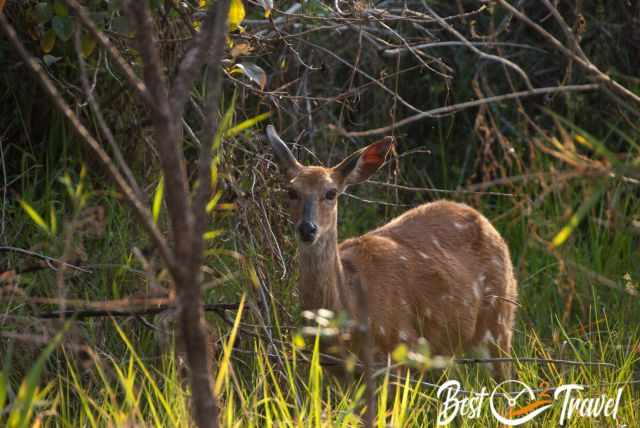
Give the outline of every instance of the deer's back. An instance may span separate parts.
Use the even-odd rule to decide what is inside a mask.
[[[448,201],[440,201],[422,205],[410,210],[383,226],[357,238],[344,241],[338,248],[347,276],[356,277],[366,291],[373,330],[380,350],[388,353],[399,341],[410,340],[423,336],[429,340],[435,353],[448,354],[475,346],[487,338],[502,334],[510,334],[515,311],[514,303],[517,291],[508,249],[500,235],[485,217],[467,205]],[[498,322],[504,323],[504,328],[496,328]]]

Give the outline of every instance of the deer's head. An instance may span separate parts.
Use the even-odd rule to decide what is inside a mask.
[[[278,135],[272,125],[268,125],[266,131],[276,160],[287,181],[287,191],[290,202],[290,209],[300,240],[307,245],[311,245],[319,240],[327,231],[335,229],[337,218],[337,197],[350,185],[360,183],[368,179],[384,162],[394,143],[393,138],[389,137],[356,151],[334,167],[330,168],[319,166],[304,166],[298,162],[291,151]]]

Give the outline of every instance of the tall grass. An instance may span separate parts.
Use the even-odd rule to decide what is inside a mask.
[[[565,426],[640,426],[640,253],[638,245],[640,202],[637,180],[640,132],[631,107],[615,103],[599,92],[544,100],[547,107],[564,113],[571,123],[525,100],[522,113],[510,104],[489,106],[483,113],[467,111],[400,130],[400,157],[376,180],[452,191],[444,194],[429,190],[412,192],[370,184],[349,190],[364,200],[341,198],[339,228],[341,238],[356,236],[384,223],[409,207],[444,196],[471,204],[494,222],[509,244],[519,284],[520,305],[514,338],[514,378],[540,389],[571,383],[589,385],[581,397],[623,394],[617,420],[573,418]],[[215,372],[223,427],[361,427],[365,386],[355,371],[350,382],[319,364],[326,350],[318,338],[297,335],[300,320],[296,292],[295,246],[280,201],[278,187],[258,133],[234,126],[227,131],[215,172],[221,188],[214,201],[234,210],[213,210],[203,282],[206,303],[237,302],[246,295],[246,307],[222,321],[213,314],[207,320],[216,336]],[[189,425],[189,396],[180,359],[173,349],[170,323],[133,318],[73,321],[64,338],[56,335],[60,324],[34,320],[33,315],[54,306],[31,307],[28,297],[57,297],[56,274],[49,266],[16,253],[2,252],[0,262],[0,426],[19,427],[180,427]],[[68,271],[64,280],[68,297],[96,301],[117,299],[170,285],[164,270],[149,278],[134,254],[134,247],[155,261],[152,250],[119,198],[69,136],[64,122],[21,75],[18,67],[2,78],[2,144],[9,189],[1,204],[6,226],[0,243],[57,256],[64,253],[64,227],[73,216],[88,218],[75,205],[65,182],[80,183],[83,162],[87,165],[85,208],[100,208],[105,216],[72,234],[73,261],[91,270],[90,274]],[[448,379],[459,379],[468,392],[496,386],[480,364],[462,364],[443,371],[391,367],[376,371],[377,427],[433,427],[444,402],[437,395],[437,386]],[[625,27],[633,29],[629,5],[586,2],[585,13],[589,27],[583,45],[586,53],[637,93],[640,80],[631,75],[639,58],[629,46],[634,42]],[[162,190],[137,107],[122,91],[108,70],[100,70],[97,91],[114,104],[102,106],[115,123],[123,151],[146,186],[155,221],[165,227]],[[478,58],[448,48],[435,51],[457,69],[452,82],[417,69],[401,73],[396,82],[400,93],[413,104],[427,107],[469,99]],[[308,79],[310,93],[320,98],[343,92],[352,70],[333,59],[300,50],[324,71],[302,74],[296,59],[276,49],[252,58],[267,68],[273,87]],[[314,106],[313,121],[365,128],[386,124],[397,100],[382,91],[366,90],[352,105],[330,102]],[[516,49],[505,51],[525,67],[540,85],[554,84],[571,74],[552,52],[533,56]],[[225,118],[252,126],[266,118],[264,100],[242,86],[234,86],[235,111],[227,108]],[[320,127],[312,141],[300,132],[302,146],[330,162],[353,150],[354,141],[340,142],[335,134],[323,135]],[[308,36],[351,60],[358,49],[334,31]],[[544,177],[482,188],[504,196],[453,192],[486,180],[530,174]],[[282,120],[295,136],[307,125],[299,106],[285,97],[281,102]],[[375,77],[395,70],[389,62],[365,45],[360,67]],[[499,426],[486,404],[477,419],[457,417],[454,427]],[[561,406],[557,405],[537,417],[530,426],[558,426]],[[514,25],[504,40],[539,45],[539,40]],[[72,64],[48,70],[59,79],[78,87]],[[571,365],[524,361],[529,357],[566,359],[586,364]],[[492,70],[494,92],[509,91],[502,75]],[[493,133],[480,134],[477,121],[483,114]],[[581,171],[573,179],[555,180],[554,174]],[[478,15],[479,29],[498,16]],[[196,144],[187,134],[184,148],[190,155]],[[605,169],[610,174],[591,176],[592,167]],[[12,59],[2,44],[2,64]],[[179,53],[179,45],[169,46],[168,57]],[[458,2],[439,2],[439,7],[457,7]],[[532,130],[531,119],[549,135]],[[356,75],[355,86],[370,83]],[[515,155],[507,153],[505,142],[515,149]],[[205,93],[194,92],[195,105]],[[413,67],[406,56],[399,63]],[[307,7],[326,7],[313,1]],[[611,363],[614,367],[586,363]]]
[[[631,222],[640,210],[640,203],[631,186],[613,179],[609,181],[576,180],[548,192],[527,215],[521,210],[515,197],[466,198],[494,221],[508,241],[519,277],[520,299],[513,354],[515,358],[557,358],[587,363],[606,362],[616,367],[515,362],[514,377],[537,389],[572,383],[589,386],[580,396],[615,396],[619,386],[624,390],[616,424],[639,425],[640,393],[638,365],[640,358],[640,314],[637,294],[639,259],[634,235],[625,228],[611,227],[609,205],[614,197],[618,218]],[[186,426],[189,418],[189,393],[180,374],[179,356],[174,355],[166,336],[161,350],[157,342],[168,331],[152,331],[132,318],[115,322],[109,319],[85,321],[76,326],[94,351],[83,357],[71,345],[54,344],[40,353],[40,347],[2,341],[3,361],[0,383],[0,426]],[[254,308],[239,312],[232,329],[214,316],[208,320],[218,335],[216,374],[224,427],[296,426],[303,427],[362,426],[364,385],[356,372],[351,383],[320,366],[321,354],[326,351],[314,337],[306,337],[303,344],[292,325],[299,325],[294,297],[295,269],[282,281],[280,263],[265,259],[259,241],[246,246],[245,256],[260,266],[260,276],[272,282],[272,339],[268,339]],[[79,235],[73,238],[86,249],[88,260],[82,264],[93,269],[89,285],[83,273],[68,277],[69,295],[95,300],[119,298],[139,291],[141,271],[130,249],[135,245],[145,245],[133,232],[132,220],[110,195],[87,188],[88,204],[108,207],[103,236]],[[444,401],[437,397],[437,386],[448,379],[459,379],[467,391],[491,390],[495,385],[480,364],[463,364],[443,372],[387,369],[377,371],[377,426],[433,426]],[[229,246],[229,250],[210,250],[207,266],[219,277],[229,277],[222,287],[209,288],[205,294],[208,303],[239,300],[253,280],[241,271],[232,255],[236,241],[226,232],[211,245]],[[357,235],[402,211],[405,207],[385,207],[350,199],[342,201],[340,226],[341,236]],[[60,235],[47,232],[17,204],[11,207],[12,228],[24,231],[16,245],[38,242],[50,252],[61,251]],[[48,210],[54,200],[59,223],[63,223],[65,212],[73,212],[66,185],[54,181],[43,198],[29,197],[30,207],[50,224]],[[560,248],[550,252],[546,245],[565,225],[601,182],[607,189],[588,209]],[[29,295],[56,296],[55,278],[48,270],[21,275],[19,283]],[[455,426],[499,426],[486,404],[478,419],[457,417]],[[534,426],[555,426],[559,422],[561,405],[535,417]],[[572,418],[566,426],[614,425],[611,419]],[[394,193],[382,194],[372,185],[355,191],[366,198],[394,200]],[[542,191],[535,183],[494,189],[510,193],[525,192],[535,195]],[[28,313],[19,299],[3,301],[3,312]],[[530,167],[543,171],[553,168],[552,159],[543,157]],[[232,217],[219,217],[218,226],[228,230],[236,223]],[[286,263],[292,258],[292,242],[282,240]],[[11,253],[8,261],[14,266],[23,266],[24,260]],[[13,332],[18,326],[8,322],[2,325],[2,332]]]
[[[91,364],[82,366],[71,353],[60,351],[58,355],[64,363],[54,375],[42,383],[30,373],[21,388],[33,391],[31,399],[19,393],[9,415],[3,415],[6,426],[105,427],[137,426],[180,427],[187,425],[189,395],[174,363],[174,355],[168,354],[154,362],[144,360],[118,324],[112,323],[126,349],[121,355],[94,355]],[[345,383],[327,373],[320,364],[319,340],[310,337],[307,350],[292,341],[282,343],[279,352],[287,357],[279,365],[261,340],[251,339],[217,365],[217,373],[225,373],[220,385],[223,427],[361,427],[363,388],[362,382]],[[640,344],[638,328],[612,324],[597,317],[591,321],[603,324],[597,334],[583,337],[564,335],[560,345],[552,345],[532,330],[526,331],[516,339],[514,356],[560,354],[577,361],[609,361],[617,368],[580,366],[543,365],[524,362],[515,364],[515,377],[535,388],[571,384],[589,385],[582,397],[616,396],[619,386],[624,388],[617,420],[573,417],[565,426],[636,426],[640,421],[640,396],[637,385],[629,384],[634,378],[634,367],[640,359],[639,353],[620,346],[619,335],[630,339],[631,347]],[[437,397],[436,376],[427,374],[428,379],[407,369],[378,371],[376,428],[434,426],[443,402]],[[475,366],[446,370],[442,377],[460,379],[464,389],[478,392],[485,386],[489,391],[496,385]],[[456,418],[456,426],[499,426],[486,404],[476,418]],[[552,409],[534,419],[534,426],[557,426],[562,408],[557,402]],[[231,349],[234,340],[231,334],[225,341],[225,348]],[[15,417],[23,403],[30,411]],[[501,412],[506,416],[508,408],[502,403]]]

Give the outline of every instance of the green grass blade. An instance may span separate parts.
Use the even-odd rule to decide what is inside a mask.
[[[224,381],[225,381],[227,373],[229,369],[230,359],[233,348],[239,327],[241,318],[243,311],[246,296],[243,294],[239,305],[234,323],[228,340],[224,345],[223,358],[220,364],[215,382],[214,390],[216,395],[219,395]]]
[[[271,112],[267,112],[260,114],[251,118],[247,119],[240,123],[227,130],[224,134],[225,138],[229,138],[239,134],[243,131],[250,128],[263,121],[267,119],[271,116]]]
[[[7,426],[10,428],[26,428],[29,424],[33,405],[41,374],[44,368],[45,363],[53,352],[61,342],[71,323],[67,322],[62,329],[51,341],[40,354],[21,385],[15,402],[9,416]]]
[[[568,222],[554,237],[550,245],[550,249],[556,249],[563,245],[583,219],[591,208],[601,197],[605,190],[605,186],[600,185],[594,192],[589,199],[582,203],[578,210],[573,214]]]
[[[153,222],[157,224],[159,217],[163,199],[164,189],[164,178],[165,177],[161,176],[155,191],[152,208]]]
[[[25,212],[34,223],[49,235],[51,231],[49,227],[42,217],[28,202],[23,199],[19,199],[18,201],[20,205]]]

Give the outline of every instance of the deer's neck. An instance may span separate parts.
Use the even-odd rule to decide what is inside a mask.
[[[316,243],[310,246],[301,246],[299,259],[300,265],[300,275],[299,286],[303,309],[309,309],[327,308],[337,311],[343,309],[340,293],[343,281],[342,264],[338,253],[337,228],[323,234]]]

